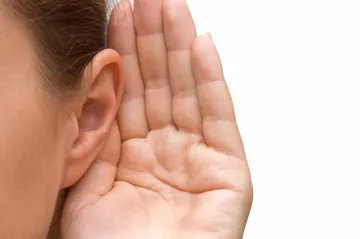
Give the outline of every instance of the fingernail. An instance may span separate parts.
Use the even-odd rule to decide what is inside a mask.
[[[207,33],[207,35],[211,40],[212,38],[212,37],[211,33]]]

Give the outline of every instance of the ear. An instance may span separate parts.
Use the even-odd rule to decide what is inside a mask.
[[[98,53],[86,67],[84,71],[81,93],[81,99],[77,100],[73,108],[73,112],[77,119],[75,123],[78,130],[77,136],[72,145],[65,164],[64,173],[61,186],[63,188],[68,187],[76,183],[85,173],[106,141],[109,132],[117,114],[123,91],[124,83],[121,65],[121,59],[118,53],[113,50],[107,49]]]

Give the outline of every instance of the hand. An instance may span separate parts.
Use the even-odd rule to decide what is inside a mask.
[[[109,32],[109,44],[121,54],[124,63],[125,83],[125,90],[122,104],[119,111],[118,124],[114,124],[108,143],[82,180],[70,190],[65,206],[62,221],[62,237],[66,239],[116,238],[191,239],[225,239],[242,238],[252,201],[252,188],[251,179],[240,135],[237,126],[232,101],[224,79],[220,58],[210,36],[206,35],[197,37],[193,21],[185,0],[135,0],[134,15],[129,1],[124,1],[115,8],[111,17]]]

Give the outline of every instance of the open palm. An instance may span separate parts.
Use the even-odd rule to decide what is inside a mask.
[[[124,1],[116,7],[111,17],[109,32],[109,44],[122,55],[126,82],[122,105],[119,111],[118,122],[110,133],[109,140],[103,151],[80,182],[71,189],[65,207],[62,222],[62,238],[105,238],[152,238],[156,239],[197,238],[242,238],[252,199],[252,185],[240,135],[237,126],[231,98],[225,82],[220,59],[210,36],[206,35],[197,37],[193,21],[185,0],[135,0],[134,15],[129,1]]]

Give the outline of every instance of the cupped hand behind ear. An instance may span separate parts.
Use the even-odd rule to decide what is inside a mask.
[[[62,237],[66,239],[149,238],[160,239],[190,238],[194,239],[203,238],[242,238],[252,201],[252,184],[240,134],[237,127],[233,105],[224,77],[220,59],[211,37],[207,35],[197,37],[193,21],[185,0],[136,0],[133,14],[130,2],[126,0],[117,6],[111,16],[109,34],[109,45],[118,51],[122,57],[125,80],[125,91],[119,111],[117,123],[114,123],[107,145],[87,173],[70,191],[64,209],[62,221]]]

